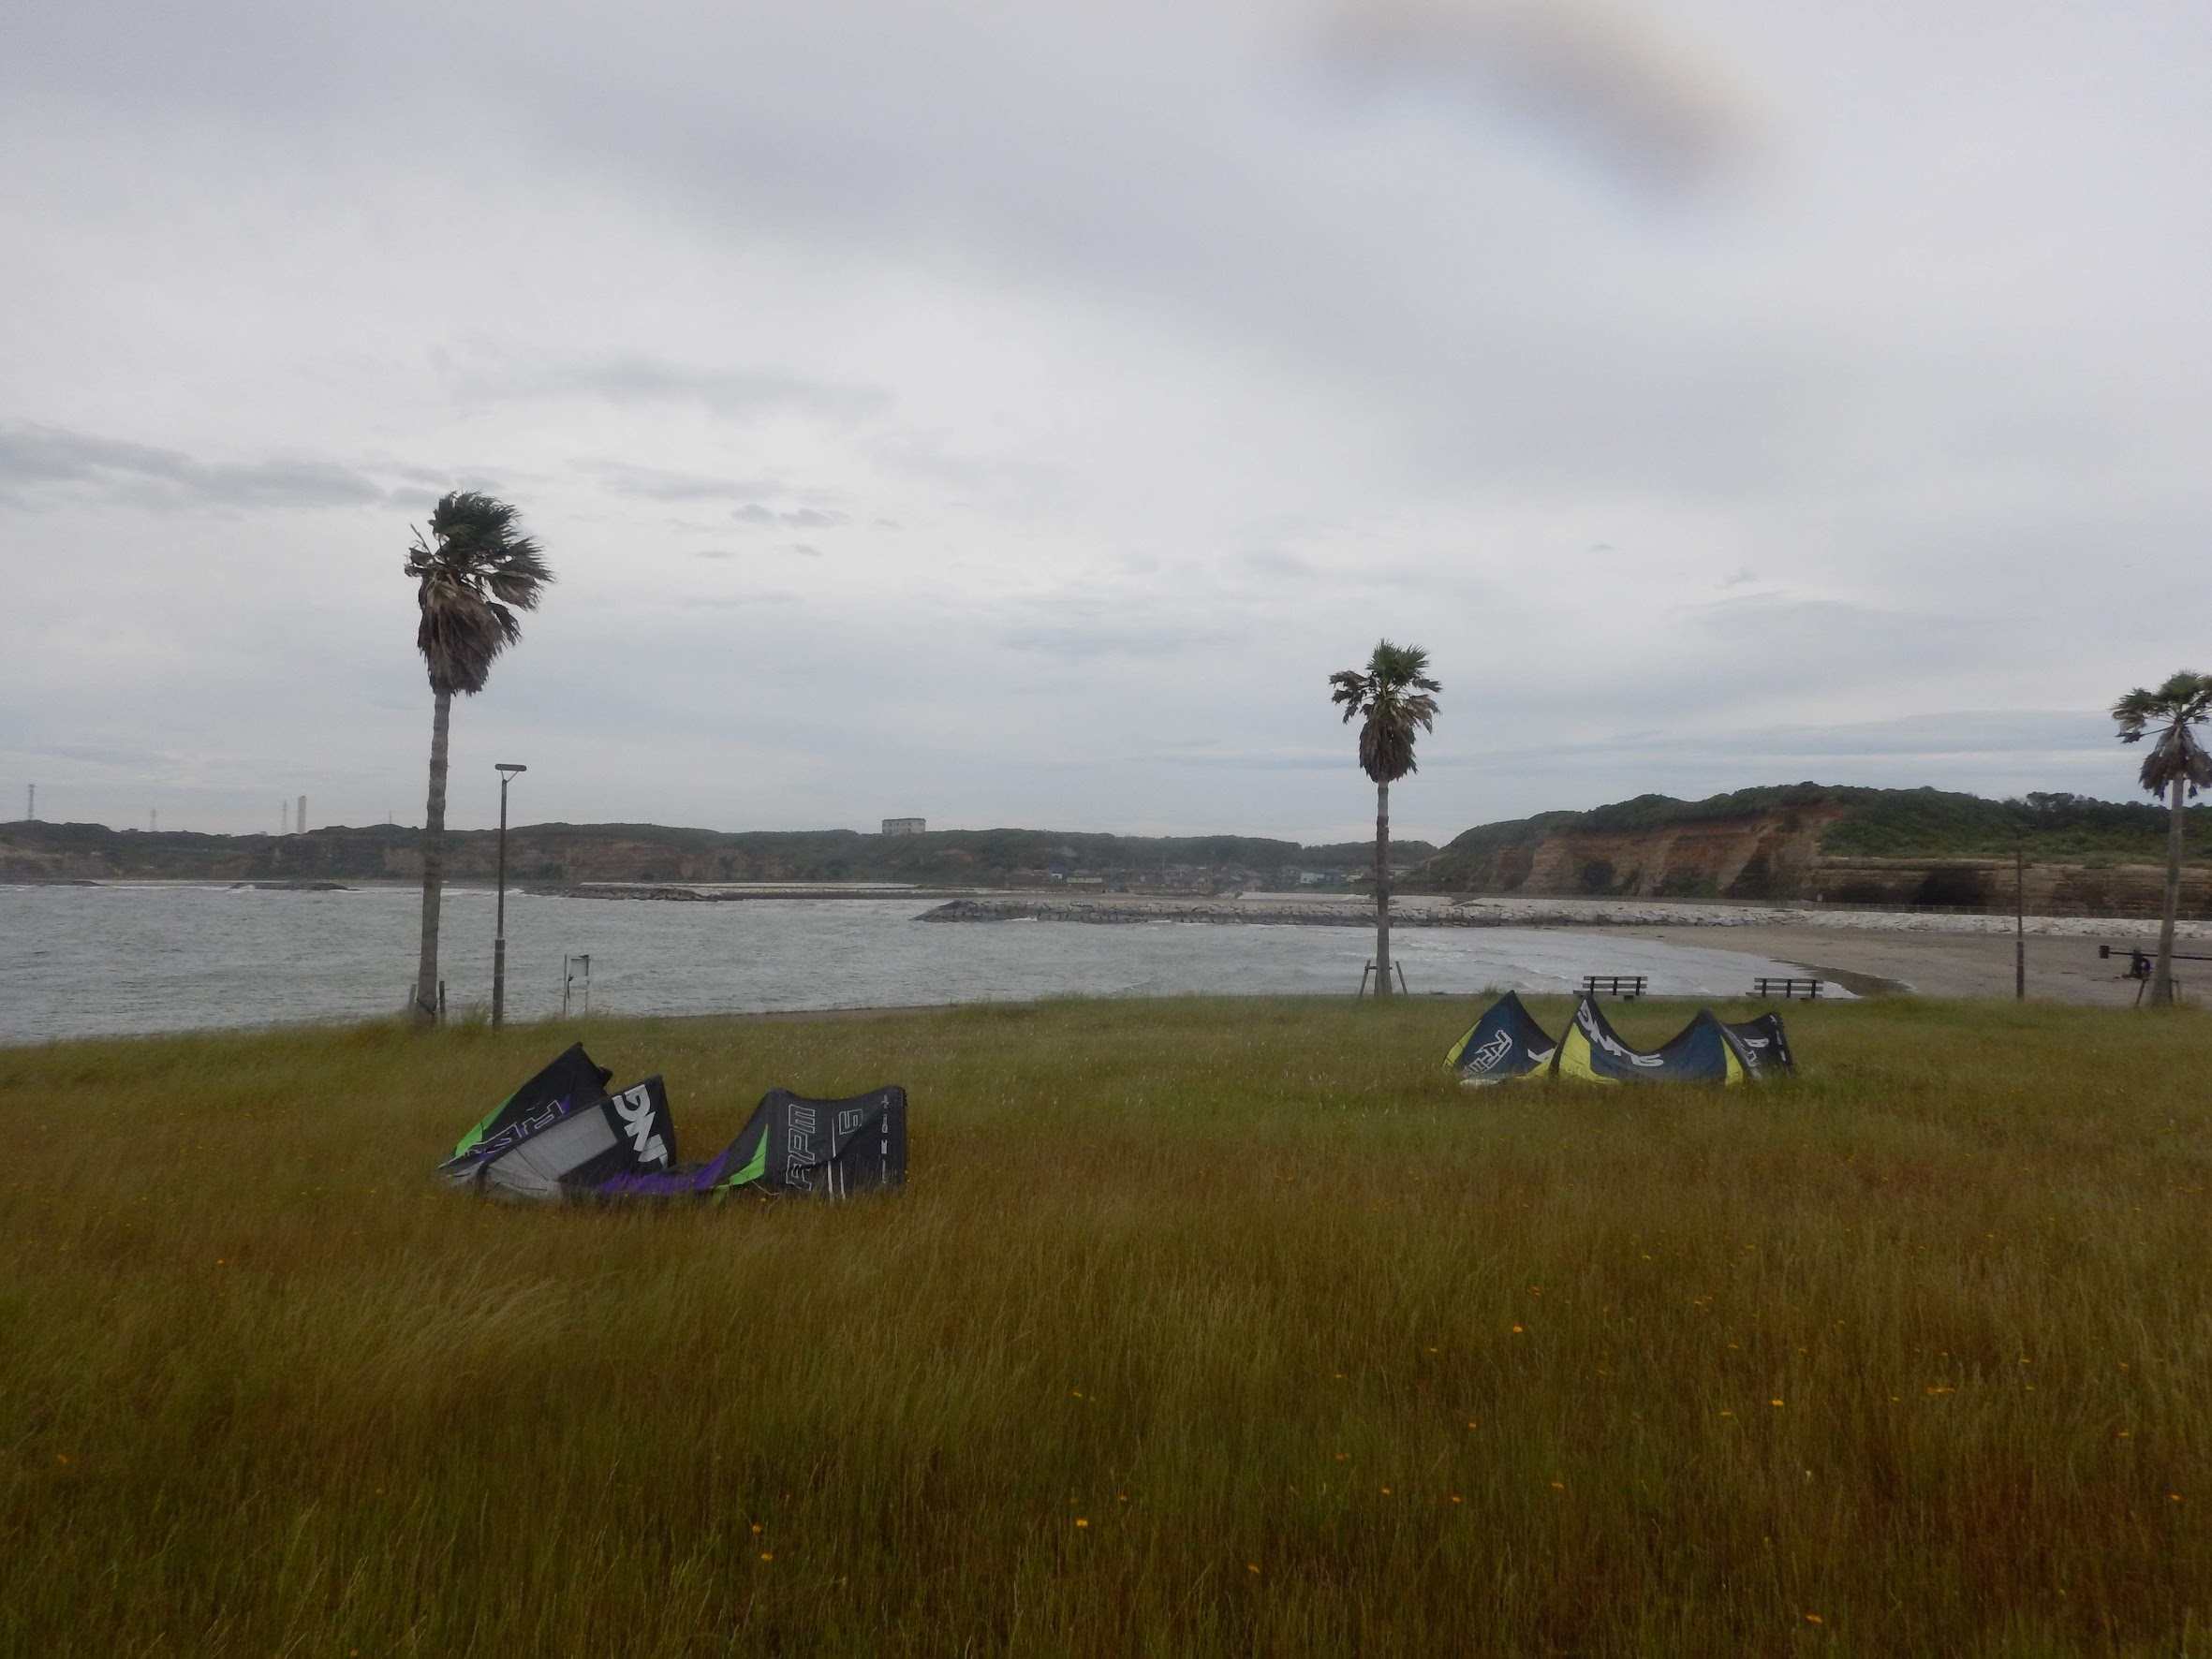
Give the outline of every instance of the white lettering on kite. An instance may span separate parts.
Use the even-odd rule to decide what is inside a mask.
[[[1618,1058],[1637,1066],[1649,1068],[1664,1065],[1664,1057],[1656,1054],[1647,1055],[1630,1050],[1608,1032],[1599,1027],[1590,1006],[1585,1004],[1577,1009],[1577,1021],[1592,1043]]]
[[[648,1164],[668,1164],[669,1156],[664,1141],[652,1128],[652,1099],[647,1086],[641,1084],[615,1097],[614,1104],[632,1141],[640,1161]]]
[[[1489,1041],[1467,1054],[1462,1069],[1487,1071],[1493,1068],[1504,1059],[1513,1047],[1511,1032],[1501,1030]]]

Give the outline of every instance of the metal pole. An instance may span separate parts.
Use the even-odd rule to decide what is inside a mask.
[[[2024,848],[2016,848],[2015,918],[2015,1000],[2025,1000],[2024,866]]]
[[[494,975],[492,1004],[492,1026],[495,1031],[503,1026],[506,942],[504,935],[505,843],[508,821],[508,793],[511,776],[503,771],[501,774],[499,835],[497,844],[496,910]]]
[[[503,1023],[506,944],[504,932],[505,843],[508,826],[508,791],[513,776],[527,770],[524,765],[513,763],[495,763],[495,769],[501,775],[500,817],[497,845],[496,908],[492,1018],[493,1029],[499,1029]]]

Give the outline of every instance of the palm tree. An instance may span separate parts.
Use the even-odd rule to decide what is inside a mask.
[[[1378,787],[1375,878],[1376,884],[1378,994],[1392,994],[1388,859],[1390,785],[1417,770],[1414,754],[1416,731],[1432,729],[1438,707],[1434,695],[1443,688],[1427,675],[1428,654],[1422,647],[1398,647],[1384,639],[1378,644],[1364,670],[1345,670],[1331,675],[1332,701],[1344,706],[1344,722],[1364,717],[1359,740],[1359,762]]]
[[[2160,939],[2149,999],[2151,1006],[2168,1006],[2175,1000],[2172,968],[2184,844],[2185,800],[2212,783],[2212,759],[2190,728],[2212,715],[2212,677],[2180,670],[2154,691],[2137,687],[2117,701],[2112,711],[2120,741],[2135,743],[2151,731],[2156,739],[2138,773],[2143,788],[2155,795],[2165,795],[2169,803],[2168,859]]]
[[[419,1026],[434,1023],[437,1016],[437,961],[450,714],[453,694],[474,695],[485,686],[494,658],[522,636],[514,609],[534,609],[553,577],[535,539],[519,532],[517,508],[479,492],[463,491],[444,494],[430,516],[428,539],[419,528],[406,565],[406,574],[417,581],[420,618],[417,642],[425,661],[435,706],[425,830],[420,949],[413,1015]]]

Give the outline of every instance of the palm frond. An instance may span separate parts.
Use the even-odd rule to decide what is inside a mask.
[[[2186,723],[2177,722],[2165,727],[2159,735],[2139,771],[2139,780],[2145,789],[2153,794],[2163,794],[2176,781],[2184,782],[2190,797],[2212,782],[2212,759]]]
[[[439,500],[430,518],[428,536],[418,528],[405,566],[416,582],[420,618],[418,639],[434,692],[470,695],[481,690],[498,653],[520,639],[522,631],[514,609],[534,609],[554,577],[535,539],[520,533],[518,508],[479,492],[451,492]]]
[[[2119,741],[2132,743],[2153,736],[2154,741],[2139,771],[2139,783],[2148,792],[2161,796],[2176,782],[2183,782],[2191,797],[2212,783],[2212,760],[2191,728],[2212,715],[2212,677],[2186,670],[2175,673],[2155,690],[2138,687],[2119,698],[2111,710]]]
[[[1428,653],[1418,647],[1399,647],[1386,640],[1379,643],[1364,670],[1343,670],[1331,675],[1332,700],[1344,708],[1344,722],[1364,717],[1359,741],[1359,762],[1376,783],[1392,782],[1416,771],[1415,743],[1418,731],[1433,729],[1441,684],[1427,676]]]

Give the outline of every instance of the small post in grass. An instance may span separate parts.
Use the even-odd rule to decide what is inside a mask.
[[[2025,1000],[2024,864],[2024,846],[2016,846],[2015,915],[2015,1000]]]

